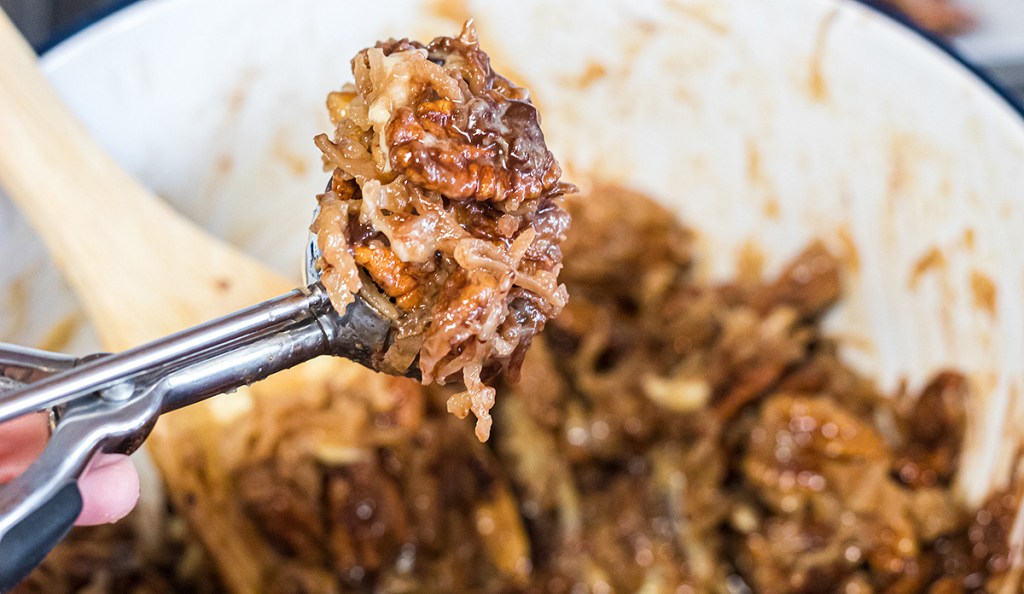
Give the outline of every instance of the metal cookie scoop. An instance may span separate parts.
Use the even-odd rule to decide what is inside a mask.
[[[392,339],[392,323],[357,295],[341,316],[332,306],[319,279],[317,237],[311,236],[305,255],[307,287],[118,354],[101,354],[80,358],[0,344],[0,422],[37,411],[50,411],[53,422],[52,436],[44,452],[28,470],[0,488],[0,592],[8,590],[24,578],[67,533],[82,508],[76,481],[97,452],[131,453],[145,440],[159,415],[238,388],[323,354],[345,357],[375,370],[398,374],[384,367],[383,356]],[[418,377],[418,369],[410,368],[403,375]]]

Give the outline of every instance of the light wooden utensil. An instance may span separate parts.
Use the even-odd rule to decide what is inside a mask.
[[[180,216],[116,165],[94,142],[61,101],[37,67],[35,54],[0,10],[0,182],[43,239],[54,261],[78,295],[107,349],[121,350],[220,316],[292,289],[294,285],[244,254],[210,236]],[[147,442],[174,502],[185,514],[215,558],[227,585],[235,592],[257,592],[261,586],[260,548],[267,546],[257,535],[255,526],[238,512],[226,489],[229,469],[223,461],[222,444],[229,419],[217,412],[217,398],[162,417]],[[304,377],[301,367],[274,377],[251,389],[294,391]],[[245,415],[252,407],[252,390],[246,389],[230,396],[234,415]]]

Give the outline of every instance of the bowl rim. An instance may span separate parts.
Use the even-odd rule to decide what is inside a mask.
[[[914,34],[967,70],[977,80],[992,91],[1024,121],[1024,98],[1018,98],[982,67],[973,62],[946,40],[925,30],[910,20],[903,12],[882,0],[849,0],[864,6]],[[116,0],[108,5],[90,12],[53,34],[35,48],[41,58],[46,58],[51,51],[133,6],[155,4],[156,0]]]
[[[1024,98],[1020,98],[1014,94],[1002,83],[997,80],[990,72],[967,57],[948,40],[926,30],[912,21],[906,14],[894,6],[886,3],[882,0],[852,0],[862,5],[909,30],[938,49],[959,64],[994,92],[1019,116],[1024,120]]]

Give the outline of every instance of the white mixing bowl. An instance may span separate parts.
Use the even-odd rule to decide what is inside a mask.
[[[533,90],[551,146],[575,181],[612,181],[643,189],[670,207],[700,232],[701,273],[717,279],[732,274],[742,254],[761,253],[769,273],[814,237],[826,239],[846,260],[844,300],[827,321],[830,331],[844,338],[847,359],[891,390],[905,379],[912,389],[940,368],[952,366],[969,374],[976,396],[959,488],[971,503],[1007,480],[1024,431],[1024,127],[1018,112],[963,66],[916,34],[856,4],[831,0],[611,0],[415,1],[141,0],[50,50],[42,61],[54,85],[103,146],[126,168],[192,218],[295,279],[315,193],[326,181],[311,137],[328,127],[322,99],[349,78],[348,60],[359,49],[389,35],[426,39],[456,32],[461,19],[472,15],[497,68]],[[97,346],[72,296],[47,263],[44,250],[7,201],[0,203],[0,339],[85,352]]]

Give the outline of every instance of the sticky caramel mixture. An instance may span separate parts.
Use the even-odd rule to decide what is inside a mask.
[[[560,181],[560,167],[545,145],[538,113],[525,90],[492,71],[487,55],[479,48],[473,24],[467,23],[458,37],[439,37],[427,45],[405,39],[387,41],[360,52],[351,62],[355,82],[328,97],[327,106],[336,129],[332,138],[322,134],[315,139],[333,176],[329,191],[318,197],[320,212],[313,226],[320,244],[322,280],[335,307],[341,312],[357,292],[395,321],[396,339],[385,357],[385,366],[400,372],[417,363],[424,383],[442,383],[460,372],[467,390],[450,397],[447,408],[463,419],[471,410],[477,419],[476,434],[482,442],[489,436],[495,391],[482,381],[504,369],[514,378],[533,337],[564,307],[568,293],[558,281],[562,258],[560,247],[570,220],[559,198],[573,187]]]
[[[840,296],[838,262],[819,244],[811,245],[775,278],[708,285],[692,277],[692,235],[667,212],[645,197],[621,188],[600,188],[584,199],[569,199],[574,224],[566,241],[565,280],[574,297],[527,354],[519,384],[500,384],[493,438],[485,445],[445,409],[450,390],[385,376],[326,386],[310,405],[267,418],[250,460],[236,471],[230,491],[278,555],[264,562],[264,592],[653,593],[930,593],[1020,591],[1021,577],[1007,544],[1020,501],[1019,477],[976,509],[965,508],[953,490],[964,433],[968,387],[961,374],[941,371],[917,393],[884,394],[839,360],[836,343],[822,334],[819,319]],[[93,561],[90,570],[112,577],[94,581],[87,592],[112,592],[146,569],[109,554]],[[57,554],[20,593],[85,591],[81,579],[60,581],[68,554]],[[316,446],[322,428],[343,425],[359,446]]]

